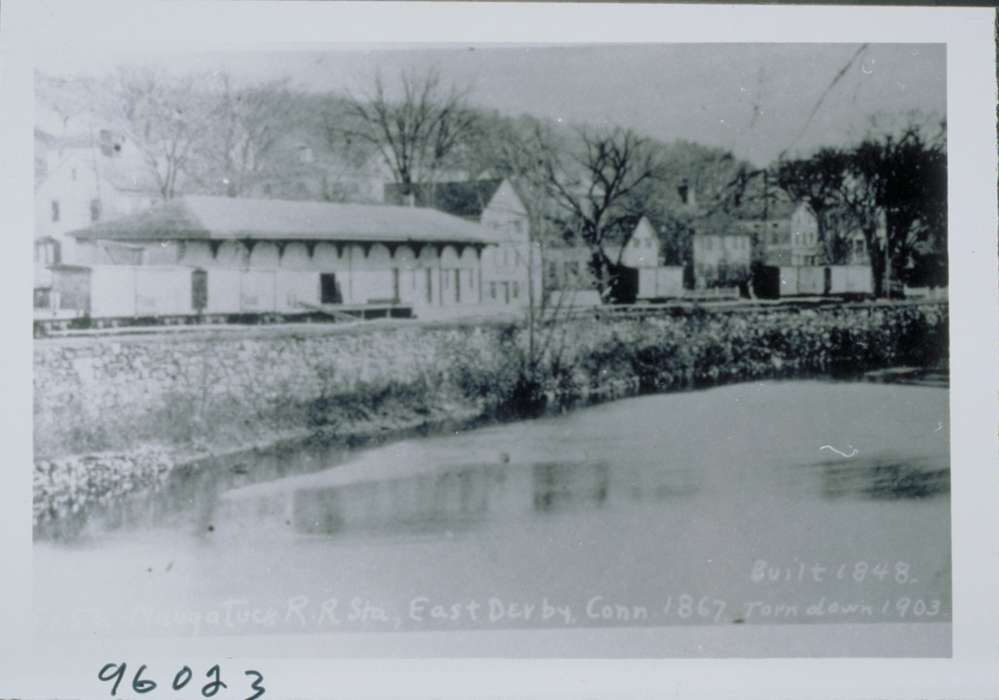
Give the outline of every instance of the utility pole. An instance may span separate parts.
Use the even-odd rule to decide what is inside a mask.
[[[768,219],[769,203],[769,172],[767,168],[763,168],[763,220],[765,223]]]

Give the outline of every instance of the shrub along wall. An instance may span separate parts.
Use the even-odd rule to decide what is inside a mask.
[[[626,320],[576,319],[535,332],[536,362],[529,361],[527,329],[506,323],[418,325],[406,322],[350,328],[330,326],[294,331],[274,328],[200,333],[196,335],[38,340],[34,349],[36,518],[55,518],[54,502],[71,509],[129,488],[146,488],[170,473],[163,461],[176,463],[207,452],[308,434],[340,439],[394,431],[459,418],[516,417],[601,396],[644,391],[659,391],[723,382],[818,373],[850,372],[899,365],[933,366],[947,361],[947,308],[945,304],[822,307],[817,309],[767,308],[736,313],[691,312],[676,316]],[[79,467],[86,454],[89,468]]]
[[[943,305],[901,305],[888,307],[862,306],[769,310],[747,313],[695,313],[678,318],[650,319],[640,323],[595,325],[585,330],[586,341],[574,344],[576,350],[569,364],[577,368],[576,380],[584,382],[606,376],[634,376],[644,392],[758,378],[826,374],[845,374],[898,365],[936,366],[946,362],[948,349],[947,307]]]

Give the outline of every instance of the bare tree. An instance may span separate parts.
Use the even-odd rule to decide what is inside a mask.
[[[153,68],[128,69],[120,68],[109,80],[102,91],[105,96],[103,110],[112,124],[136,146],[161,197],[167,201],[178,194],[182,176],[190,167],[192,154],[203,141],[210,118],[210,108],[199,88],[204,78],[192,74],[176,78]]]
[[[570,367],[565,357],[570,347],[569,326],[565,322],[573,311],[571,301],[575,291],[555,295],[553,300],[535,286],[544,262],[546,246],[558,236],[560,213],[549,192],[549,164],[557,155],[556,140],[549,125],[532,119],[526,119],[519,123],[501,122],[480,125],[475,141],[481,159],[488,164],[492,175],[507,178],[515,188],[526,212],[528,236],[527,249],[518,248],[518,263],[528,270],[528,306],[525,325],[526,345],[519,357],[518,378],[514,392],[520,410],[530,411],[547,403],[547,391],[565,375]]]
[[[858,160],[855,152],[851,157],[850,169],[843,179],[840,197],[843,211],[849,222],[859,230],[863,236],[871,267],[872,291],[877,298],[885,295],[885,261],[886,257],[884,243],[879,237],[879,227],[883,221],[883,212],[878,203],[876,177],[866,177],[856,169],[854,163]]]
[[[344,113],[329,116],[336,124],[333,129],[348,147],[353,142],[359,142],[375,148],[406,196],[411,195],[415,184],[433,180],[436,174],[449,163],[471,131],[475,121],[475,115],[467,106],[468,90],[444,85],[437,69],[421,75],[405,70],[400,74],[401,96],[396,100],[390,96],[380,73],[376,74],[372,91],[364,96],[349,96]]]
[[[554,324],[550,324],[547,337],[540,337],[539,327],[546,314],[546,297],[538,298],[534,282],[543,265],[545,245],[550,240],[553,216],[547,185],[547,163],[552,155],[552,141],[546,129],[536,121],[528,130],[522,131],[511,127],[504,129],[499,138],[492,141],[494,147],[491,158],[494,167],[511,181],[516,189],[527,213],[528,246],[526,260],[517,260],[518,264],[525,265],[528,271],[528,307],[527,328],[528,334],[527,373],[532,379],[536,376],[552,334]]]
[[[314,108],[315,123],[311,130],[317,136],[322,153],[319,159],[323,168],[323,184],[322,199],[329,201],[382,201],[382,194],[380,190],[361,193],[362,183],[380,181],[379,174],[384,172],[384,161],[380,149],[368,141],[351,136],[352,130],[344,128],[349,112],[349,100],[338,95],[328,94],[320,98],[321,102]]]
[[[846,198],[850,211],[861,226],[870,253],[876,294],[891,293],[891,285],[882,280],[885,273],[898,280],[937,284],[946,278],[947,232],[947,179],[946,126],[942,123],[936,133],[925,133],[925,128],[911,122],[900,133],[867,137],[849,153]],[[883,216],[884,240],[878,242],[876,235],[879,216]]]
[[[236,86],[228,73],[223,72],[217,75],[218,89],[212,95],[210,119],[206,127],[204,147],[199,151],[196,167],[198,181],[210,191],[234,197],[244,194],[262,178],[275,169],[275,162],[272,156],[291,115],[292,103],[285,80],[250,86]]]
[[[820,239],[826,244],[827,262],[836,263],[842,257],[844,240],[842,234],[851,227],[861,232],[870,259],[874,294],[879,297],[890,293],[890,280],[916,277],[925,282],[939,283],[946,273],[946,130],[942,124],[937,132],[927,131],[927,127],[911,122],[898,133],[872,134],[851,149],[821,149],[809,158],[780,162],[778,171],[782,187],[810,205],[818,220]],[[837,216],[845,219],[846,226],[835,227]]]
[[[581,132],[582,148],[566,162],[556,155],[545,159],[546,181],[549,192],[561,211],[560,222],[564,231],[577,235],[592,253],[594,271],[604,297],[617,297],[623,253],[636,225],[645,211],[649,186],[660,176],[660,165],[647,141],[632,131],[616,128],[602,133]],[[609,255],[611,243],[619,244],[618,252]]]
[[[822,148],[808,158],[779,161],[776,170],[776,179],[780,186],[796,200],[807,204],[816,218],[818,239],[823,248],[823,255],[827,264],[835,264],[842,258],[844,241],[830,224],[828,215],[840,204],[849,156],[843,150],[832,148]]]

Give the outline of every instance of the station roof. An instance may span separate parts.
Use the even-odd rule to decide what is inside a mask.
[[[421,242],[477,244],[498,243],[496,235],[481,225],[432,209],[416,207],[371,205],[187,195],[156,206],[144,212],[99,223],[69,233],[75,238],[86,240],[145,241],[189,240],[237,240],[286,241],[299,240],[358,242]]]

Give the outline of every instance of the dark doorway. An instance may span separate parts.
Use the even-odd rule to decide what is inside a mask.
[[[830,267],[824,267],[824,289],[823,294],[826,295],[830,294],[832,290],[832,272]]]
[[[342,296],[338,282],[334,273],[320,273],[320,302],[323,304],[338,304],[342,303]]]
[[[455,269],[454,272],[455,294],[455,302],[460,304],[461,300],[461,269]]]
[[[400,303],[400,272],[399,268],[392,268],[393,303]]]
[[[207,271],[200,269],[194,269],[191,274],[191,285],[192,309],[197,313],[202,313],[207,306],[208,298],[208,294]]]

